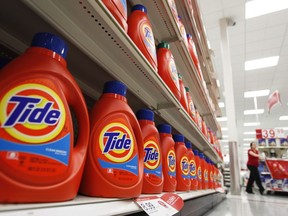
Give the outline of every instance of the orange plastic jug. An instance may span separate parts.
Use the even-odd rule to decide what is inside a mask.
[[[182,76],[179,72],[178,74],[179,84],[181,96],[180,102],[183,107],[186,111],[188,114],[189,112],[188,103],[187,99],[187,95],[185,89]]]
[[[162,154],[159,134],[154,122],[154,114],[152,110],[146,109],[142,109],[136,112],[136,116],[140,125],[144,142],[144,175],[143,182],[142,193],[148,193],[152,194],[157,193],[161,193],[163,189],[163,185],[162,162]]]
[[[209,187],[209,172],[210,174],[209,165],[209,160],[206,156],[205,158],[205,162],[204,177],[204,189],[208,189]]]
[[[168,0],[168,3],[170,7],[173,14],[175,20],[178,21],[178,14],[175,2],[174,0]]]
[[[145,6],[139,4],[132,7],[132,11],[131,13],[128,17],[128,34],[133,41],[137,46],[146,58],[150,63],[156,72],[158,67],[157,61],[156,50],[153,32],[152,30],[152,26],[147,15],[147,10]]]
[[[196,112],[194,104],[190,93],[190,89],[187,87],[185,87],[186,94],[188,106],[188,112],[193,121],[197,124],[196,121]]]
[[[199,175],[198,178],[201,179],[201,180],[201,188],[198,189],[205,189],[205,173],[206,165],[205,167],[206,161],[205,163],[205,158],[204,154],[199,152],[200,163],[201,169],[201,178],[200,177]]]
[[[87,150],[89,133],[89,120],[87,108],[82,94],[76,82],[66,67],[67,46],[62,39],[50,33],[41,32],[34,36],[31,46],[19,57],[13,60],[1,70],[0,75],[0,157],[0,202],[14,203],[23,202],[53,202],[73,199],[76,195],[79,187],[84,165]],[[75,143],[73,124],[70,107],[75,111],[79,129]]]
[[[121,26],[126,32],[128,31],[127,16],[127,1],[125,0],[102,0],[102,1]]]
[[[160,76],[178,100],[180,101],[181,97],[178,75],[176,66],[174,58],[172,53],[169,48],[169,44],[167,43],[159,43],[157,47],[157,59],[159,64],[158,65],[158,72]]]
[[[201,176],[201,170],[200,161],[199,154],[198,150],[194,149],[193,150],[194,156],[196,167],[196,178],[194,178],[198,181],[195,182],[196,188],[196,190],[200,189],[200,185],[202,185],[202,180],[199,179],[199,176]],[[202,186],[201,187],[202,189]]]
[[[190,178],[191,183],[190,186],[190,190],[197,190],[198,183],[197,176],[197,169],[196,165],[195,158],[194,154],[192,150],[192,146],[191,142],[185,142],[185,145],[188,151],[189,164]]]
[[[110,81],[105,83],[103,93],[92,109],[90,116],[91,128],[87,159],[80,189],[80,193],[91,196],[110,197],[136,197],[140,195],[142,189],[143,175],[143,149],[144,149],[141,129],[135,115],[128,104],[126,97],[126,87],[122,82],[116,81]]]
[[[161,144],[162,154],[163,177],[164,179],[163,192],[172,192],[176,191],[176,187],[177,183],[176,178],[176,160],[175,147],[174,149],[175,143],[171,134],[172,129],[170,125],[166,124],[161,124],[157,126],[157,128],[159,132]]]
[[[209,189],[213,189],[213,165],[211,164],[213,164],[212,160],[209,159],[208,162],[209,170],[208,168],[209,172],[209,178],[208,187]]]
[[[184,43],[187,47],[188,49],[188,43],[186,30],[184,24],[183,24],[181,16],[178,16],[178,25],[182,38],[184,42]]]
[[[191,182],[190,181],[189,161],[187,151],[187,149],[184,143],[184,136],[180,134],[175,134],[174,133],[173,138],[175,142],[176,162],[176,173],[177,183],[176,190],[179,191],[189,191],[190,189]]]

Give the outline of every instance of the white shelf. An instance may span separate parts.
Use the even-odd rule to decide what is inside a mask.
[[[36,216],[67,215],[69,211],[69,216],[87,215],[95,215],[99,216],[104,215],[117,215],[130,214],[143,211],[133,199],[124,199],[102,198],[95,198],[84,196],[79,195],[73,200],[64,202],[50,203],[28,204],[0,204],[0,212],[1,216],[10,216],[14,215],[21,216]],[[215,193],[218,193],[214,190],[200,190],[202,191],[180,192],[176,192],[183,200],[187,200]],[[148,195],[140,195],[143,196],[150,196]]]
[[[288,146],[258,146],[258,149],[288,149]]]
[[[111,15],[101,1],[86,0],[78,1],[63,1],[53,0],[49,1],[27,0],[22,1],[42,17],[79,49],[100,66],[113,77],[125,83],[132,92],[149,107],[157,113],[215,162],[223,162],[212,146],[209,144],[206,138],[183,109],[179,102],[160,77],[154,70],[140,51]],[[86,89],[85,93],[91,94],[90,90],[93,90],[93,80],[97,80],[99,76],[97,73],[88,76],[84,71],[80,71],[74,75],[79,82],[81,87]],[[202,98],[199,103],[201,104],[199,111],[208,112],[212,115],[211,107],[209,108],[208,104],[205,105]],[[184,49],[187,55],[188,50],[183,48],[183,44],[180,42],[182,52]],[[196,95],[204,94],[201,90],[197,90]],[[190,75],[191,80],[190,85],[197,86],[193,84],[192,77],[197,77]],[[96,94],[94,89],[93,95],[101,95],[99,91]],[[151,14],[158,14],[157,11],[151,11]],[[149,1],[148,10],[153,2]],[[193,67],[191,59],[189,65]],[[161,8],[159,10],[165,9]]]

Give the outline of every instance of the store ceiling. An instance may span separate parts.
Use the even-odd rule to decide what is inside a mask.
[[[207,36],[214,54],[213,58],[214,68],[220,83],[220,91],[224,93],[219,101],[224,101],[225,90],[223,86],[223,74],[220,44],[220,27],[219,20],[222,18],[231,18],[236,22],[235,26],[228,27],[228,31],[232,66],[234,93],[236,119],[237,121],[238,139],[240,147],[240,155],[248,150],[242,148],[243,144],[252,141],[244,141],[245,138],[255,138],[255,135],[244,135],[244,132],[255,131],[255,127],[263,129],[281,127],[288,127],[288,121],[279,121],[280,115],[288,115],[288,106],[287,108],[288,97],[288,9],[249,19],[245,19],[245,0],[199,0],[198,2],[206,30]],[[257,98],[258,109],[265,109],[263,114],[258,115],[261,125],[252,127],[243,126],[244,122],[257,122],[257,115],[244,115],[244,110],[254,109],[254,102],[253,98],[244,98],[244,92],[247,91],[264,90],[262,89],[270,89],[270,94],[279,89],[282,104],[273,108],[270,114],[268,114],[267,103],[268,96],[260,97]],[[244,65],[246,60],[250,60],[279,55],[279,61],[277,66],[267,68],[248,71],[244,71]],[[227,127],[227,122],[219,122],[222,127]],[[222,110],[222,116],[226,116],[225,106]],[[227,135],[227,131],[222,131],[223,136]],[[246,161],[246,155],[242,160]],[[223,146],[226,143],[222,142]]]

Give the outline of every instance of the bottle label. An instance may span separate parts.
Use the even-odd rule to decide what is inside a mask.
[[[138,157],[138,150],[136,140],[133,131],[127,118],[118,117],[113,115],[107,117],[104,121],[98,125],[99,133],[95,132],[92,140],[97,143],[95,151],[95,158],[97,158],[99,165],[103,170],[103,174],[108,179],[115,183],[120,182],[127,186],[135,184],[138,180],[139,169],[138,166],[139,162]]]
[[[127,12],[127,4],[126,0],[121,0],[120,2],[125,10],[126,14]]]
[[[196,169],[196,165],[195,160],[190,160],[189,164],[190,172],[190,178],[192,179],[196,179],[197,177]]]
[[[176,155],[174,150],[170,150],[168,153],[167,158],[168,170],[169,176],[177,177],[176,176]]]
[[[176,66],[174,59],[174,57],[172,56],[169,63],[169,67],[170,75],[174,83],[178,90],[180,89],[179,83],[178,74]]]
[[[214,178],[214,176],[212,171],[210,171],[210,182],[213,182],[214,180],[213,176]]]
[[[184,42],[187,47],[188,47],[188,43],[186,31],[184,26],[181,22],[179,29],[180,27],[180,32]]]
[[[206,169],[204,169],[204,181],[207,182],[208,182],[208,170]]]
[[[50,82],[48,86],[37,83],[23,83],[12,88],[6,92],[0,100],[0,154],[0,163],[12,167],[14,171],[24,172],[36,176],[52,176],[61,173],[66,170],[69,163],[70,147],[70,132],[65,124],[66,120],[66,112],[62,101],[59,96],[52,88],[56,87]],[[61,138],[56,139],[57,136]]]
[[[199,166],[198,169],[197,176],[198,174],[198,178],[201,182],[202,178],[202,173],[201,166]]]
[[[159,143],[158,145],[155,137],[151,137],[146,140],[149,140],[144,143],[144,172],[145,178],[149,180],[152,184],[157,184],[161,183],[162,179],[162,173],[161,152],[159,148]]]
[[[188,156],[183,156],[180,161],[180,166],[182,174],[182,178],[187,179],[189,179],[190,178],[189,173],[189,161],[187,157]]]
[[[151,26],[147,23],[143,23],[142,26],[142,38],[145,45],[151,57],[155,63],[157,63],[157,59],[156,50],[155,44],[154,37]]]
[[[178,18],[178,14],[175,2],[174,0],[168,0],[169,5],[173,14],[175,19],[177,20]]]

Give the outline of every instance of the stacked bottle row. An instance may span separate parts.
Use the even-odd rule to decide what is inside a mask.
[[[200,153],[194,150],[194,164],[192,151],[186,148],[183,135],[171,135],[171,125],[159,125],[157,130],[154,121],[154,114],[151,110],[145,109],[139,110],[135,115],[127,103],[126,94],[126,86],[118,81],[112,81],[105,83],[102,95],[96,103],[89,115],[82,93],[66,66],[67,45],[61,38],[49,33],[39,33],[34,36],[31,47],[26,50],[24,54],[8,63],[0,72],[0,107],[1,111],[0,126],[0,158],[1,162],[0,173],[0,203],[31,202],[52,202],[73,199],[79,193],[91,196],[114,197],[136,197],[143,193],[160,193],[164,191],[191,191],[191,181],[194,189],[215,188],[215,175],[218,171],[214,165]],[[77,122],[72,119],[72,112],[76,115]],[[197,182],[194,174],[197,168]],[[189,149],[191,145],[187,143]]]
[[[131,14],[127,17],[127,6],[126,1],[104,1],[103,2],[122,27],[128,34],[132,40],[146,58],[153,68],[163,80],[180,103],[185,111],[186,111],[202,132],[205,137],[209,140],[210,133],[210,129],[207,127],[205,122],[196,109],[189,88],[185,86],[182,75],[178,71],[172,52],[171,52],[169,43],[165,42],[161,42],[156,47],[155,43],[152,26],[149,20],[146,7],[142,5],[136,5],[132,7]],[[174,0],[168,1],[177,24],[182,36],[184,43],[190,54],[190,56],[195,66],[201,81],[203,81],[202,73],[197,54],[195,44],[191,35],[186,33],[185,27],[182,22],[180,16],[178,16],[177,9]],[[121,14],[117,12],[122,11]],[[114,2],[114,4],[110,3]]]

